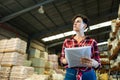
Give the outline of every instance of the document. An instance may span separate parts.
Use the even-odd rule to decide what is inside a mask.
[[[65,58],[66,58],[68,63],[68,67],[86,67],[86,65],[82,65],[80,61],[80,58],[89,58],[90,60],[91,56],[91,46],[85,46],[83,47],[79,47],[69,48],[65,48]]]

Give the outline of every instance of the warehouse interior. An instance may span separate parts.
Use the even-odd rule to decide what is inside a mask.
[[[120,65],[120,61],[119,63],[120,58],[119,49],[120,43],[119,38],[120,34],[120,30],[118,28],[114,31],[112,28],[112,24],[101,26],[100,23],[107,22],[109,21],[109,23],[114,23],[117,18],[120,17],[118,14],[119,9],[120,5],[120,1],[118,0],[106,0],[108,1],[102,0],[0,0],[0,53],[3,54],[10,52],[12,52],[17,55],[18,54],[13,52],[17,51],[23,53],[25,53],[26,57],[26,63],[30,62],[30,58],[38,58],[36,59],[31,60],[36,63],[44,62],[45,64],[44,60],[38,59],[40,55],[40,54],[46,56],[46,53],[51,56],[51,60],[53,59],[53,63],[55,62],[58,64],[52,66],[55,66],[56,75],[55,73],[50,80],[63,80],[60,76],[64,77],[65,73],[63,66],[62,66],[57,63],[58,61],[59,56],[61,52],[63,42],[67,37],[71,37],[74,33],[73,34],[69,33],[73,29],[72,25],[72,19],[75,15],[80,13],[85,15],[89,18],[90,22],[90,28],[89,30],[85,32],[85,34],[93,38],[99,43],[105,42],[107,43],[98,45],[99,50],[101,54],[100,55],[103,60],[101,60],[102,68],[96,72],[98,80],[120,80],[120,71],[119,73]],[[21,44],[18,45],[23,48],[23,52],[18,50],[12,51],[5,48],[3,48],[3,46],[9,44],[9,43],[11,39],[11,47],[14,43],[17,43],[17,41],[21,41]],[[47,79],[44,75],[45,78],[43,79],[43,76],[39,76],[41,79],[36,79],[38,78],[32,79],[18,78],[14,77],[10,78],[10,76],[4,77],[4,75],[2,75],[0,80],[4,79],[5,80],[14,80],[18,80],[49,80],[47,75]],[[4,56],[0,57],[1,61],[0,62],[2,67],[9,67],[10,71],[12,71],[11,66],[15,69],[18,69],[15,66],[20,64],[10,64],[2,63]],[[42,66],[38,66],[36,67],[35,65],[42,65],[40,64],[33,64],[34,65],[32,67],[37,68],[35,73],[39,73],[42,69],[38,69]],[[60,37],[44,41],[44,38],[56,36],[57,35],[63,35]],[[44,74],[50,74],[52,70],[51,71],[51,67],[50,70],[44,71],[43,70]],[[26,69],[32,73],[33,69],[29,68]],[[111,68],[111,64],[115,63],[116,61],[117,63]],[[11,72],[5,74],[10,75],[13,73]],[[8,43],[4,41],[9,40]],[[9,68],[5,68],[3,71],[7,69]],[[2,71],[0,71],[0,74],[2,74]],[[37,77],[39,77],[37,76],[39,75],[33,75]],[[25,41],[23,43],[21,40]],[[57,71],[56,69],[56,65],[57,65]],[[11,49],[13,48],[7,47]],[[54,60],[53,58],[54,56],[55,58]],[[112,49],[111,47],[112,44]],[[33,53],[35,54],[30,54]],[[49,62],[48,65],[50,64]]]

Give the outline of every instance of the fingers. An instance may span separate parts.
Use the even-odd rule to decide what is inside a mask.
[[[62,58],[62,63],[65,64],[67,64],[67,60],[64,58],[63,60]]]
[[[87,58],[81,58],[80,60],[82,64],[87,66],[90,67],[92,66],[92,60]]]

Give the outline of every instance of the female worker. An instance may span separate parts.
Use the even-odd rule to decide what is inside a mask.
[[[65,79],[63,80],[96,80],[95,68],[96,69],[98,69],[100,66],[100,58],[98,49],[97,42],[93,39],[87,36],[85,36],[84,31],[86,29],[89,27],[89,22],[87,17],[81,14],[76,15],[72,20],[73,22],[73,29],[76,33],[75,35],[70,38],[65,39],[65,40],[63,44],[61,56],[60,61],[61,59],[61,63],[65,65],[66,70]],[[86,67],[68,67],[68,65],[67,61],[65,57],[65,48],[79,47],[83,47],[81,46],[91,46],[91,53],[92,51],[91,59],[85,58],[80,58],[80,62],[82,62],[82,64],[88,66]]]

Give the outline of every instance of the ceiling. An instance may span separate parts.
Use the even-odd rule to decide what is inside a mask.
[[[72,30],[72,25],[71,20],[75,14],[81,13],[82,14],[86,15],[90,20],[90,25],[92,25],[97,24],[102,22],[111,20],[117,18],[118,8],[120,2],[118,1],[120,0],[0,0],[0,23],[6,23],[18,29],[28,35],[28,38],[31,40],[36,40],[41,42],[50,47],[55,47],[61,45],[64,40],[64,38],[47,42],[45,43],[41,41],[41,38],[61,33]],[[111,29],[110,26],[107,27],[91,31],[88,31],[86,34],[96,39],[98,43],[99,42],[106,41],[109,37],[109,33]],[[38,11],[40,5],[41,6],[42,4],[45,11],[45,13],[44,14],[40,14]],[[24,36],[23,34],[22,36]]]

